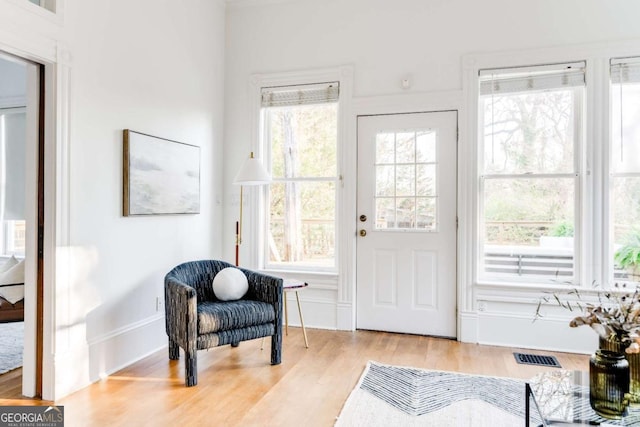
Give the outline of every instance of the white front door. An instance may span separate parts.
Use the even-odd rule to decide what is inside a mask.
[[[358,117],[358,194],[357,198],[358,220],[357,267],[357,328],[416,334],[456,337],[456,300],[457,166],[457,111],[366,116]]]

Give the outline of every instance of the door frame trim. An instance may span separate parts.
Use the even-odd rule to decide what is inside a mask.
[[[70,243],[70,199],[69,195],[70,175],[70,134],[69,130],[70,108],[70,83],[71,53],[61,41],[62,37],[48,19],[30,19],[25,11],[17,12],[13,6],[0,4],[0,10],[7,10],[11,13],[0,14],[0,24],[7,22],[7,26],[0,25],[0,50],[28,61],[42,64],[44,71],[44,89],[46,95],[44,101],[44,191],[43,214],[44,223],[42,272],[43,276],[42,332],[42,399],[53,401],[72,391],[66,382],[55,380],[65,371],[56,372],[56,359],[63,360],[60,354],[68,350],[71,344],[69,328],[58,331],[58,324],[71,325],[68,312],[59,317],[56,308],[56,296],[71,298],[68,250]],[[30,397],[36,396],[36,377],[31,367],[23,370],[23,395]],[[23,16],[28,24],[21,27],[14,26],[10,19],[17,14]],[[51,29],[50,35],[44,35],[37,30],[41,24]]]
[[[42,396],[43,350],[43,263],[42,255],[44,223],[44,158],[45,136],[45,93],[44,66],[37,62],[0,50],[0,58],[6,61],[13,61],[23,65],[26,84],[24,97],[15,98],[10,101],[20,101],[25,111],[25,158],[26,164],[24,169],[25,189],[28,193],[25,197],[25,218],[27,225],[25,237],[26,248],[24,256],[25,265],[24,326],[24,337],[21,391],[24,396],[40,398]]]
[[[450,91],[353,98],[349,118],[348,143],[345,149],[345,161],[344,184],[345,200],[343,221],[342,225],[345,235],[350,236],[348,243],[345,238],[344,254],[345,274],[341,279],[338,295],[337,312],[337,328],[341,330],[356,330],[356,256],[357,214],[357,139],[358,133],[357,124],[359,116],[417,113],[425,112],[456,111],[458,116],[458,156],[457,209],[459,218],[461,209],[467,209],[462,198],[461,185],[463,178],[463,167],[466,163],[462,157],[464,141],[462,132],[465,128],[466,118],[464,114],[464,98],[462,90]],[[462,223],[459,225],[457,236],[456,298],[457,302],[456,317],[457,336],[460,337],[460,302],[464,301],[462,293],[467,290],[462,284],[461,265],[464,261],[464,252],[461,248],[460,239]]]

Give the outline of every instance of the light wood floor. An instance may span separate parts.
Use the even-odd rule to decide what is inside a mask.
[[[238,348],[227,346],[198,352],[198,386],[184,388],[184,361],[169,361],[166,350],[160,351],[98,382],[55,403],[65,406],[65,426],[302,426],[332,426],[350,392],[357,382],[368,360],[390,364],[450,371],[527,379],[542,371],[555,369],[516,364],[512,352],[518,349],[467,344],[444,339],[368,331],[346,332],[308,330],[310,349],[305,349],[300,328],[291,328],[284,340],[283,363],[277,366],[269,366],[269,339],[265,343],[265,351],[260,350],[261,340],[242,342]],[[0,379],[0,396],[13,398],[0,398],[0,405],[39,404],[32,400],[16,397],[16,384]],[[526,351],[541,354],[554,354],[565,369],[588,369],[588,356],[576,354]]]

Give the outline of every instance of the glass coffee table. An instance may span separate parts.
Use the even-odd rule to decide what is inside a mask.
[[[628,407],[624,415],[619,419],[614,420],[604,418],[594,412],[589,403],[589,372],[564,370],[554,370],[537,375],[525,385],[526,400],[525,409],[525,427],[541,426],[635,426],[640,427],[640,408],[634,408]]]

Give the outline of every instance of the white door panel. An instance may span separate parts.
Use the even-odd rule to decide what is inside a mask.
[[[357,248],[357,328],[454,337],[456,333],[456,242],[457,112],[436,112],[358,117],[358,216],[359,234]]]

